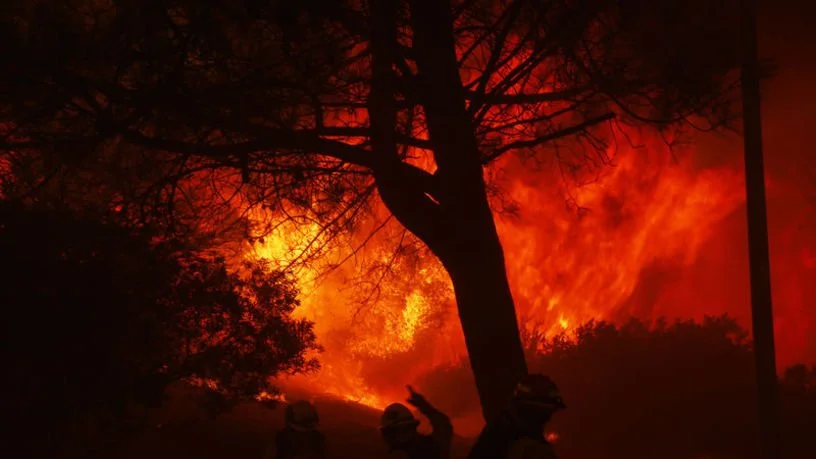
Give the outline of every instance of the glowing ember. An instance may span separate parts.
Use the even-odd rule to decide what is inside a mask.
[[[260,402],[266,402],[275,401],[283,403],[287,403],[288,401],[285,394],[277,395],[273,395],[266,392],[261,392],[254,398]]]

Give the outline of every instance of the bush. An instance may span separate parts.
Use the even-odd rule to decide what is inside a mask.
[[[533,335],[526,337],[529,369],[550,375],[562,390],[568,409],[555,416],[549,430],[559,435],[554,446],[560,457],[586,457],[620,459],[756,458],[757,412],[753,353],[746,332],[730,317],[710,317],[699,323],[689,321],[646,323],[634,320],[622,326],[601,322],[591,322],[578,329],[574,337],[558,336],[548,339]],[[784,443],[790,457],[816,457],[816,444],[812,440],[812,432],[816,431],[816,368],[799,365],[788,370],[780,382]],[[448,369],[418,384],[441,408],[461,415],[463,406],[479,406],[474,393],[452,389],[456,387],[470,387],[473,383],[467,368],[463,366],[455,371]]]
[[[552,429],[560,434],[559,451],[566,455],[620,458],[694,458],[706,454],[722,457],[748,458],[755,447],[755,393],[752,351],[744,333],[732,319],[708,317],[701,325],[690,321],[678,322],[671,325],[661,322],[652,327],[635,320],[619,328],[607,323],[589,323],[578,330],[574,342],[559,337],[543,344],[546,351],[531,360],[532,369],[549,373],[561,386],[569,409],[555,418]]]
[[[33,209],[3,203],[0,213],[0,258],[5,266],[0,281],[0,302],[3,308],[3,356],[7,370],[4,408],[9,419],[15,419],[12,438],[20,440],[24,451],[36,446],[43,457],[58,448],[67,456],[80,453],[100,438],[114,438],[127,427],[137,427],[138,414],[161,403],[166,387],[178,381],[191,381],[206,388],[208,406],[215,412],[262,393],[275,394],[277,390],[270,378],[279,374],[312,370],[318,365],[309,352],[318,349],[311,323],[289,316],[298,303],[296,289],[286,276],[271,272],[262,265],[247,266],[242,277],[230,274],[221,260],[174,249],[172,245],[95,218],[51,210]]]

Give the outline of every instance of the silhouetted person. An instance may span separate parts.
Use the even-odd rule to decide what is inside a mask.
[[[556,459],[552,446],[545,439],[543,429],[554,413],[566,407],[556,386],[548,377],[538,374],[527,375],[518,385],[511,403],[498,418],[484,427],[467,459]]]
[[[381,433],[389,448],[389,458],[418,459],[434,459],[438,458],[447,459],[450,455],[450,451],[453,434],[452,424],[448,416],[433,407],[422,395],[415,392],[412,387],[408,386],[410,395],[407,402],[417,408],[429,421],[432,427],[432,435],[423,435],[416,431],[419,422],[405,405],[398,403],[390,405],[385,409],[381,419]]]
[[[318,414],[313,405],[306,401],[298,401],[287,406],[285,413],[285,427],[276,435],[274,447],[269,448],[265,459],[325,459],[325,437],[318,429],[319,419]]]

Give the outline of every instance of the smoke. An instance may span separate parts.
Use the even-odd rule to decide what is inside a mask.
[[[774,62],[778,70],[775,76],[763,85],[763,127],[768,195],[768,220],[778,363],[780,368],[796,362],[815,362],[816,356],[816,292],[812,284],[816,276],[816,181],[816,158],[811,131],[816,122],[816,87],[811,83],[816,66],[810,56],[816,55],[816,40],[806,19],[814,13],[800,10],[815,8],[804,5],[765,11],[760,20],[760,53]],[[737,318],[743,326],[750,327],[750,290],[748,278],[746,216],[744,203],[723,220],[702,248],[695,263],[677,273],[657,275],[655,270],[643,271],[638,289],[632,294],[640,311],[652,304],[651,314],[698,318],[705,313],[725,312]],[[731,168],[743,174],[742,144],[736,136],[708,134],[698,137],[692,160],[701,171]]]

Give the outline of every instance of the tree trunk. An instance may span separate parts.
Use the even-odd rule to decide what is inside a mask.
[[[438,228],[423,239],[444,264],[453,282],[460,319],[485,419],[489,421],[501,410],[511,397],[514,386],[527,370],[512,297],[506,275],[503,253],[487,197],[480,152],[471,118],[465,107],[464,90],[459,72],[450,1],[412,0],[410,4],[410,21],[414,32],[412,46],[417,64],[420,99],[425,113],[429,136],[437,166],[435,198],[439,203],[439,216],[425,213],[425,220],[434,219]]]
[[[487,197],[480,154],[470,117],[465,109],[464,92],[458,71],[450,3],[438,0],[411,0],[411,21],[414,34],[413,46],[419,71],[417,78],[434,157],[438,166],[437,172],[420,183],[412,176],[407,176],[397,152],[394,132],[396,119],[394,63],[397,53],[396,23],[398,11],[394,0],[371,0],[370,5],[372,18],[371,31],[372,75],[368,105],[372,144],[378,162],[374,174],[380,197],[399,222],[419,238],[439,257],[452,279],[465,340],[485,419],[491,420],[508,402],[514,387],[526,369],[513,300],[506,275],[503,253]]]
[[[460,194],[458,203],[445,205],[442,213],[428,213],[403,204],[411,195],[400,191],[400,187],[390,190],[397,182],[379,182],[382,199],[397,219],[424,242],[441,261],[452,280],[461,324],[484,418],[489,421],[508,403],[516,384],[527,371],[514,302],[507,277],[503,251],[484,188]]]
[[[516,383],[527,371],[518,325],[514,302],[506,274],[504,255],[491,214],[479,218],[466,220],[464,225],[453,227],[451,236],[458,241],[451,249],[437,252],[452,280],[460,318],[470,362],[480,399],[484,419],[491,420],[508,403]]]

